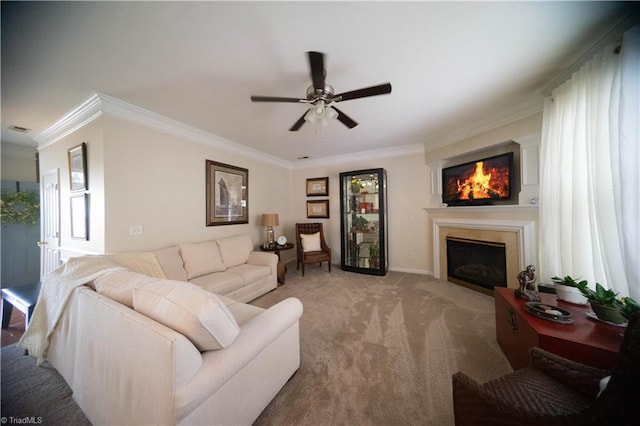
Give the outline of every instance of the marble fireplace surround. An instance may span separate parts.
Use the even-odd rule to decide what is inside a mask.
[[[454,218],[439,217],[433,219],[433,229],[434,277],[445,280],[447,279],[446,237],[451,236],[493,242],[505,243],[507,260],[507,287],[512,288],[518,288],[517,274],[527,266],[531,264],[535,265],[536,253],[536,246],[535,221],[529,220]]]

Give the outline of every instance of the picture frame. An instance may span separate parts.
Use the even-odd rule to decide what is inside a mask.
[[[315,200],[307,201],[307,218],[329,218],[329,200],[328,199],[324,200]]]
[[[248,169],[217,162],[210,160],[206,160],[206,226],[245,224],[249,222],[249,201],[248,197],[249,191],[249,173]]]
[[[89,194],[83,193],[85,194],[72,195],[70,198],[71,234],[71,239],[89,240]]]
[[[306,195],[310,197],[319,196],[329,196],[329,181],[328,177],[319,177],[317,178],[308,178],[306,181]]]
[[[72,192],[83,191],[88,190],[87,159],[87,146],[84,142],[68,150],[68,162],[69,170],[70,188]]]

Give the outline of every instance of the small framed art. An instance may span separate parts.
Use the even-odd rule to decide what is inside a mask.
[[[87,168],[87,152],[86,143],[83,143],[68,150],[68,159],[70,182],[70,187],[72,192],[81,191],[85,191],[88,189]]]
[[[329,200],[314,200],[312,201],[307,201],[307,218],[329,218]]]
[[[76,239],[89,240],[89,194],[84,194],[72,195],[70,198],[71,224],[71,238]]]
[[[238,167],[209,160],[206,160],[206,226],[226,225],[237,224],[244,224],[248,223],[248,190],[248,169]]]
[[[306,191],[306,195],[311,197],[314,196],[329,196],[329,182],[328,177],[320,177],[318,178],[311,178],[307,179]]]

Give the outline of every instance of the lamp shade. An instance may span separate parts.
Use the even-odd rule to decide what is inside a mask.
[[[262,214],[262,218],[261,222],[262,226],[269,227],[277,226],[279,225],[279,221],[278,214],[276,213],[268,213],[266,214]]]

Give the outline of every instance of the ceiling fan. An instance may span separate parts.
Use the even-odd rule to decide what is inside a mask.
[[[295,123],[289,130],[296,131],[306,122],[327,125],[329,119],[337,119],[349,128],[353,128],[359,124],[331,104],[339,102],[355,99],[391,93],[392,89],[391,84],[387,83],[346,92],[335,94],[333,87],[325,82],[326,72],[324,68],[324,53],[310,51],[308,54],[312,84],[307,89],[305,98],[274,97],[268,96],[251,96],[252,102],[283,102],[304,103],[312,105]]]

